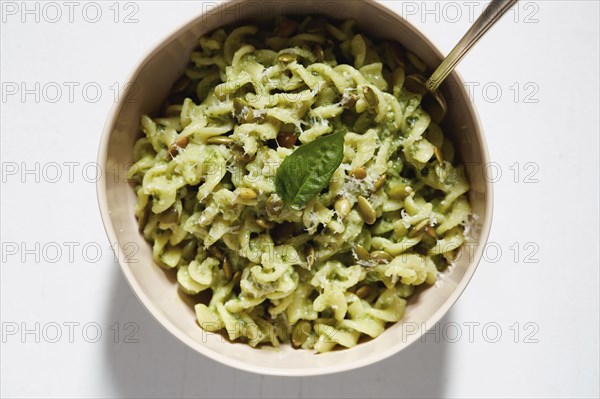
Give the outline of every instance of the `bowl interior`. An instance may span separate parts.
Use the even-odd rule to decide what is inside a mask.
[[[99,163],[106,172],[98,183],[98,196],[102,215],[110,240],[120,244],[119,258],[124,274],[139,298],[160,323],[190,347],[218,361],[253,372],[283,375],[312,375],[344,370],[368,364],[392,354],[407,346],[438,321],[457,299],[475,270],[488,234],[491,221],[491,185],[483,179],[483,167],[487,162],[487,153],[476,113],[466,94],[460,77],[454,72],[443,85],[453,94],[448,102],[449,112],[442,126],[455,145],[459,159],[464,163],[471,183],[470,199],[473,210],[479,217],[472,228],[473,244],[461,254],[455,266],[441,275],[438,283],[414,296],[409,303],[404,319],[389,328],[378,338],[362,343],[352,349],[316,355],[308,351],[296,350],[284,346],[279,350],[256,350],[244,344],[229,343],[221,335],[205,333],[197,326],[193,310],[179,294],[176,282],[166,277],[164,271],[152,261],[151,246],[141,238],[133,212],[136,201],[135,193],[125,178],[126,170],[132,163],[132,147],[139,134],[139,122],[142,114],[155,112],[160,106],[172,84],[183,72],[199,36],[222,26],[248,19],[269,18],[282,14],[321,14],[338,19],[353,18],[364,31],[374,38],[396,39],[433,69],[443,58],[430,42],[404,20],[381,5],[370,1],[289,2],[285,1],[265,3],[239,0],[215,6],[170,36],[148,55],[128,80],[133,83],[115,106],[107,122],[99,155]]]

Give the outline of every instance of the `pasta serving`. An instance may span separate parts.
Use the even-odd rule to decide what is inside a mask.
[[[142,116],[143,137],[134,144],[134,163],[129,172],[138,197],[136,213],[142,234],[152,244],[154,260],[164,268],[176,270],[179,288],[194,298],[198,325],[206,331],[226,333],[229,339],[255,346],[291,342],[294,347],[324,352],[339,347],[353,347],[361,338],[378,337],[388,324],[400,321],[408,299],[418,286],[435,284],[438,272],[450,265],[465,240],[465,224],[471,212],[466,196],[469,186],[462,167],[454,162],[454,147],[422,106],[423,92],[407,84],[410,78],[426,73],[425,63],[393,41],[374,41],[357,31],[354,22],[308,17],[301,20],[278,18],[272,26],[246,25],[201,36],[184,76],[176,82],[159,116]]]

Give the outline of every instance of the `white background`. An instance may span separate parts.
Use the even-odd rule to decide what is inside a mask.
[[[599,4],[595,1],[521,1],[517,9],[495,26],[458,67],[465,80],[471,83],[494,165],[495,213],[488,253],[462,297],[432,334],[394,357],[360,370],[315,378],[282,378],[259,376],[231,369],[191,351],[159,326],[133,295],[114,261],[97,209],[93,165],[104,122],[116,93],[140,58],[167,34],[202,11],[202,2],[137,1],[128,6],[99,1],[103,16],[97,24],[85,21],[94,18],[93,8],[82,14],[84,3],[76,3],[71,24],[66,4],[58,2],[63,17],[53,24],[57,11],[32,2],[26,6],[39,9],[39,14],[24,15],[22,2],[2,2],[1,38],[1,151],[2,163],[1,226],[2,256],[1,279],[1,397],[156,397],[179,396],[226,397],[523,397],[599,397],[599,254],[598,250],[599,90]],[[457,3],[461,16],[442,2],[386,2],[419,28],[446,54],[470,24],[469,6],[479,15],[483,2]],[[69,81],[79,84],[69,99]],[[56,86],[62,86],[62,96],[56,103]],[[94,86],[103,89],[97,102]],[[135,23],[123,22],[130,12]],[[34,91],[21,97],[23,87]],[[99,326],[103,335],[93,342]],[[89,82],[87,94],[81,90]]]

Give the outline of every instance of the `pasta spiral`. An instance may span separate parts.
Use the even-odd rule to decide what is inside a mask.
[[[406,74],[422,73],[422,63],[390,41],[374,41],[358,32],[353,21],[336,21],[310,16],[300,20],[280,18],[270,27],[246,25],[227,31],[221,29],[200,38],[184,76],[175,85],[158,118],[145,116],[141,120],[142,137],[134,145],[134,163],[129,172],[138,197],[135,213],[143,235],[152,245],[155,262],[165,268],[175,270],[180,289],[191,296],[208,291],[211,299],[195,306],[199,326],[210,332],[222,331],[232,340],[276,346],[283,342],[319,352],[356,345],[361,337],[378,337],[388,324],[399,321],[416,286],[435,283],[438,273],[450,264],[465,241],[464,226],[472,212],[466,196],[469,186],[462,166],[454,163],[454,147],[421,106],[422,94],[412,92],[404,86]],[[342,162],[326,188],[301,209],[288,207],[277,194],[274,183],[277,167],[297,148],[341,128],[346,127]]]

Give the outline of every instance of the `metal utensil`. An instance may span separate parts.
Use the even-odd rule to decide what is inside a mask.
[[[422,84],[427,92],[423,100],[423,107],[428,111],[431,116],[433,121],[439,123],[443,118],[447,110],[447,106],[443,96],[438,90],[443,80],[447,77],[466,54],[475,44],[491,27],[495,23],[518,1],[516,0],[492,0],[471,27],[428,79],[423,82],[421,76],[415,75],[408,76],[407,79],[412,79],[414,84]]]

